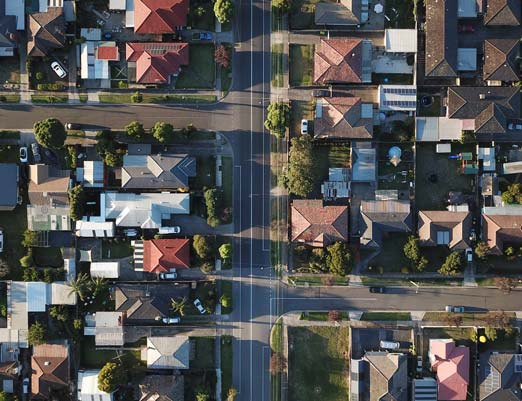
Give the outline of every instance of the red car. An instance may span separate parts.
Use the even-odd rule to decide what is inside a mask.
[[[458,31],[461,32],[475,32],[475,28],[471,25],[468,24],[464,25],[459,25],[458,27]]]

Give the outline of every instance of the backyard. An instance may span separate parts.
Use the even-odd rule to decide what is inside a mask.
[[[288,401],[314,401],[318,400],[341,401],[348,399],[348,389],[346,376],[348,368],[350,341],[349,343],[349,327],[288,327],[289,345],[289,359],[288,364],[289,378]]]
[[[308,45],[290,44],[289,49],[289,64],[290,62],[289,80],[290,86],[309,86],[313,84],[313,77],[314,65],[313,61],[314,53],[314,45]]]
[[[193,29],[195,29],[214,32],[215,28],[215,18],[213,10],[213,2],[209,0],[191,0],[190,3],[188,21],[188,25]]]
[[[192,44],[189,48],[189,66],[182,67],[182,71],[176,81],[176,89],[213,89],[215,85],[215,79],[216,71],[214,57],[214,44]]]
[[[385,13],[388,18],[389,19],[385,19],[385,28],[390,28],[411,29],[415,28],[414,9],[414,2],[417,0],[385,0]]]
[[[145,367],[145,363],[140,358],[140,349],[130,350],[126,350],[122,353],[114,350],[100,349],[96,349],[94,340],[94,336],[87,336],[82,338],[81,347],[81,355],[80,366],[84,368],[101,368],[108,362],[115,362],[120,361],[126,366],[132,366],[136,367],[141,366]]]
[[[40,267],[63,267],[63,256],[60,248],[52,247],[34,247],[33,250],[33,256],[35,264]]]
[[[442,327],[440,328],[423,328],[423,335],[422,354],[426,356],[428,355],[429,347],[429,339],[454,339],[457,345],[473,346],[473,342],[471,339],[473,335],[474,329],[469,327],[461,328]]]
[[[448,194],[449,191],[457,191],[466,194],[472,194],[473,176],[461,174],[459,170],[460,166],[460,161],[456,159],[450,159],[448,154],[440,154],[435,152],[435,144],[421,143],[417,143],[416,156],[417,161],[416,176],[416,205],[419,210],[439,210],[444,209],[447,204]],[[455,144],[452,144],[453,154],[458,153]]]
[[[131,245],[130,241],[122,240],[110,239],[102,240],[102,259],[118,259],[127,257],[133,255],[134,249]]]
[[[291,30],[310,29],[315,28],[314,16],[316,4],[320,2],[320,0],[296,0],[291,3],[292,7],[289,16],[289,24]]]

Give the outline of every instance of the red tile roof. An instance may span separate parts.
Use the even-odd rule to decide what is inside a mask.
[[[126,43],[126,60],[129,62],[136,62],[136,83],[168,83],[171,75],[177,75],[183,65],[188,65],[189,61],[189,50],[188,43],[173,43],[151,42],[145,43]]]
[[[110,60],[115,61],[119,60],[119,58],[118,47],[114,46],[98,46],[96,52],[96,58],[99,60]]]
[[[135,0],[134,21],[134,29],[136,33],[153,34],[174,33],[178,27],[187,25],[187,17],[189,9],[189,0]]]
[[[457,347],[454,341],[433,340],[430,344],[431,352],[433,358],[432,363],[432,369],[437,373],[438,391],[438,400],[445,401],[462,400],[466,400],[469,381],[470,364],[469,359],[470,356],[468,347],[462,346]]]
[[[303,242],[313,246],[323,247],[337,241],[348,241],[348,206],[324,206],[322,200],[295,200],[292,204],[291,214],[292,228],[292,241]]]
[[[66,345],[56,344],[43,344],[34,347],[31,362],[32,375],[31,382],[31,392],[34,397],[48,398],[52,389],[67,388],[70,376],[69,371],[68,348]]]
[[[156,273],[167,272],[172,268],[189,268],[190,264],[190,248],[188,239],[156,239],[144,241],[144,263],[143,270],[146,272]]]
[[[331,40],[321,40],[320,50],[315,52],[314,61],[314,83],[341,82],[362,83],[363,48],[361,39],[333,39]]]

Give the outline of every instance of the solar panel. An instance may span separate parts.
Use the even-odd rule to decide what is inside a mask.
[[[515,372],[520,373],[522,373],[522,354],[516,354],[515,357]]]
[[[383,93],[387,94],[391,94],[410,95],[415,95],[416,93],[416,89],[414,88],[384,88],[383,91]]]

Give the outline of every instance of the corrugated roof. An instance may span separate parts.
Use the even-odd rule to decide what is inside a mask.
[[[99,390],[98,385],[98,375],[101,370],[88,370],[84,371],[78,371],[78,385],[79,401],[113,401],[113,395],[103,391]]]
[[[387,52],[406,53],[417,53],[417,31],[414,29],[385,29],[385,48]]]
[[[94,262],[90,264],[90,273],[91,277],[111,278],[114,279],[119,278],[120,272],[120,264],[117,260],[112,262]]]
[[[27,300],[27,312],[46,312],[46,306],[48,301],[47,296],[47,283],[43,282],[26,282]]]

